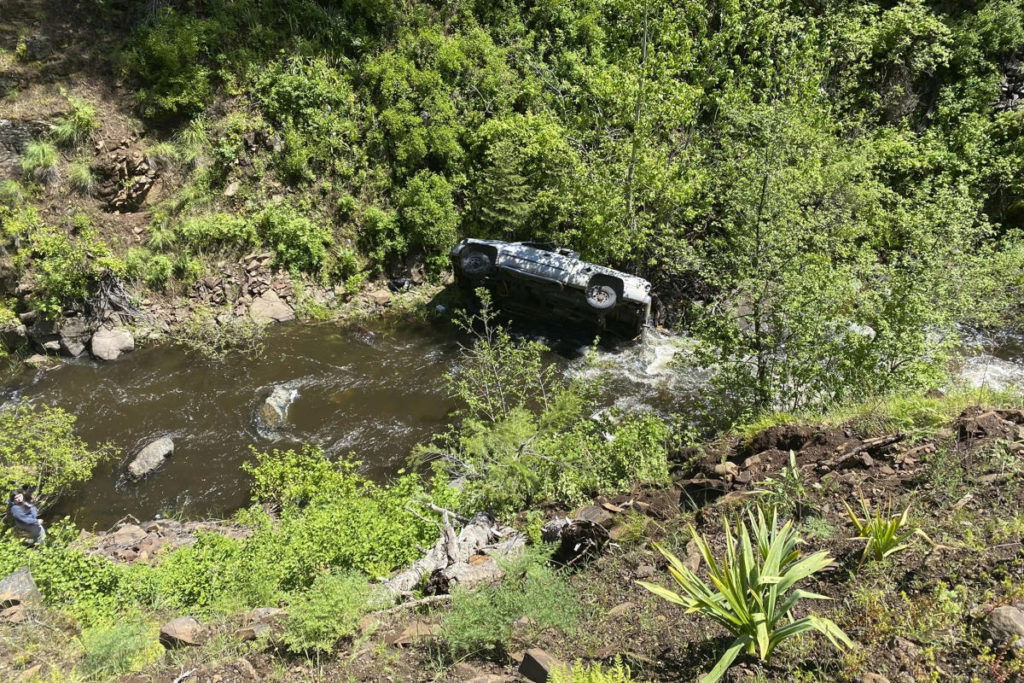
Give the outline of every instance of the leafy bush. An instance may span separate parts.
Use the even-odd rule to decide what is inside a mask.
[[[524,638],[528,641],[543,631],[554,628],[570,637],[582,614],[582,609],[563,574],[547,565],[545,552],[531,551],[502,563],[505,575],[501,583],[471,592],[459,589],[454,592],[451,609],[444,614],[442,621],[443,637],[453,652],[460,654],[472,654],[496,648],[505,648],[511,641],[517,622],[527,624]]]
[[[79,639],[84,655],[77,670],[89,678],[99,680],[107,680],[139,671],[149,664],[160,659],[164,651],[158,640],[157,629],[139,618],[133,619],[123,617],[114,622],[84,629]]]
[[[857,540],[862,540],[866,542],[862,557],[862,562],[870,558],[879,561],[907,547],[906,542],[914,532],[906,528],[908,523],[909,507],[898,515],[893,515],[890,511],[884,512],[879,508],[873,511],[867,499],[861,498],[860,503],[865,519],[859,518],[849,505],[844,502],[848,515],[858,534]]]
[[[18,206],[25,201],[25,194],[21,185],[18,181],[11,179],[0,181],[0,205],[12,207]]]
[[[211,248],[223,246],[233,246],[244,247],[258,244],[259,240],[255,225],[244,217],[225,213],[210,213],[187,217],[175,226],[175,233],[178,239],[194,248]]]
[[[328,258],[329,250],[333,243],[333,233],[329,225],[320,224],[289,207],[283,206],[272,206],[260,213],[255,219],[258,232],[274,251],[278,263],[288,268],[311,273],[318,272]]]
[[[15,255],[15,265],[24,271],[30,272],[37,288],[32,295],[32,304],[47,316],[54,317],[62,312],[66,303],[83,300],[106,269],[117,269],[118,263],[109,257],[109,251],[83,213],[77,217],[73,235],[48,225],[44,225],[35,210],[27,209],[6,213],[0,208],[0,221],[6,234],[21,240],[20,248]]]
[[[53,144],[43,141],[32,141],[27,145],[21,161],[21,168],[24,176],[44,185],[52,185],[57,181],[58,177],[57,165],[59,160],[59,153]]]
[[[53,136],[59,145],[66,147],[75,147],[87,140],[100,125],[95,108],[83,100],[73,97],[68,99],[72,110],[60,119],[53,130]]]
[[[135,94],[142,114],[150,118],[162,118],[174,115],[190,115],[202,110],[212,95],[212,73],[204,62],[210,46],[217,44],[222,30],[228,30],[227,26],[215,21],[189,17],[168,7],[159,12],[153,25],[135,36],[120,59],[122,69],[129,77],[143,85]]]
[[[657,546],[669,562],[669,573],[683,592],[676,593],[658,585],[642,581],[638,583],[656,595],[712,620],[726,629],[735,639],[713,668],[702,680],[711,683],[720,679],[742,651],[766,661],[778,645],[789,638],[811,630],[819,631],[837,648],[852,647],[852,641],[830,620],[812,614],[795,620],[790,612],[801,599],[829,599],[823,596],[798,589],[787,595],[797,582],[825,568],[833,559],[823,550],[801,559],[797,546],[801,541],[790,521],[780,527],[774,511],[767,521],[760,506],[749,517],[749,524],[739,521],[739,539],[735,537],[727,520],[723,521],[725,536],[725,556],[719,560],[715,558],[707,541],[691,527],[691,534],[708,568],[713,587],[706,583],[671,553]]]
[[[447,267],[447,252],[457,240],[457,229],[459,218],[453,199],[453,186],[446,178],[430,171],[419,171],[398,194],[398,202],[400,210],[400,224],[412,246],[423,250],[433,271]]]
[[[329,652],[341,638],[350,636],[357,632],[360,619],[367,610],[371,594],[371,589],[365,576],[357,572],[333,572],[318,576],[308,590],[300,593],[289,602],[283,640],[288,649],[295,653],[309,654],[316,651]]]
[[[68,521],[64,520],[48,526],[47,543],[40,548],[27,548],[7,530],[0,532],[0,573],[5,575],[23,566],[28,566],[47,604],[67,612],[86,625],[110,623],[124,606],[138,603],[149,594],[145,580],[130,582],[126,580],[131,571],[102,557],[87,554],[73,543],[79,538],[79,530]]]
[[[73,485],[88,480],[97,466],[112,455],[112,448],[107,445],[91,447],[75,434],[76,417],[60,408],[30,404],[24,400],[7,403],[0,411],[0,490],[7,491],[27,485],[34,486],[36,497],[44,502],[51,502]]]
[[[162,289],[173,274],[174,264],[168,256],[161,254],[155,254],[144,248],[133,248],[125,254],[125,269],[128,276],[133,278],[140,279],[153,289]]]
[[[478,335],[472,346],[464,348],[458,369],[447,377],[451,393],[463,402],[462,421],[427,446],[416,449],[418,458],[437,458],[437,467],[451,478],[465,477],[461,502],[469,512],[485,509],[506,516],[542,501],[567,505],[577,504],[596,494],[618,492],[640,482],[665,483],[668,479],[667,444],[671,433],[667,423],[650,414],[612,415],[604,422],[589,419],[599,387],[595,382],[565,380],[554,365],[544,362],[545,347],[537,342],[515,342],[506,330],[496,325],[486,307],[478,323]]]

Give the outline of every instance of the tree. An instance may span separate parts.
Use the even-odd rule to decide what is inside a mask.
[[[7,491],[28,486],[34,487],[36,501],[42,506],[50,504],[71,487],[90,478],[96,466],[112,455],[112,447],[105,445],[91,448],[74,433],[76,418],[60,408],[31,404],[25,401],[19,401],[0,409],[0,490]]]

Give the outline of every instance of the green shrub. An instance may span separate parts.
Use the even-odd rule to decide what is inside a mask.
[[[36,286],[30,303],[50,318],[62,313],[65,303],[82,300],[105,270],[118,268],[118,262],[110,257],[108,249],[83,214],[79,214],[73,235],[43,223],[34,209],[9,211],[0,208],[0,224],[8,237],[20,239],[21,243],[14,259],[16,267],[31,274]]]
[[[209,213],[187,217],[175,226],[175,234],[182,243],[195,248],[211,248],[225,246],[246,247],[259,244],[255,223],[241,216],[224,213]]]
[[[589,380],[567,380],[543,356],[547,348],[536,342],[516,342],[506,330],[494,324],[493,315],[485,308],[477,327],[478,335],[472,346],[464,347],[458,369],[447,377],[451,393],[464,404],[460,422],[416,452],[416,456],[436,458],[436,466],[450,478],[465,477],[461,502],[470,513],[484,508],[505,517],[538,503],[552,502],[567,506],[578,504],[597,494],[623,491],[638,483],[665,484],[668,480],[667,444],[672,430],[663,420],[650,414],[616,415],[600,422],[590,419],[600,384]]]
[[[186,285],[190,286],[202,278],[205,272],[205,266],[202,261],[197,258],[186,253],[181,253],[174,262],[174,273],[177,278]]]
[[[447,252],[457,240],[457,230],[459,218],[453,199],[453,186],[446,178],[430,171],[419,171],[398,194],[400,225],[412,247],[422,249],[432,270],[436,271],[448,267]]]
[[[109,623],[125,605],[137,602],[141,596],[148,594],[143,580],[133,589],[124,579],[130,573],[122,566],[116,565],[103,557],[88,554],[74,544],[79,536],[79,530],[66,519],[47,526],[47,541],[41,548],[27,548],[7,530],[0,532],[0,573],[5,575],[23,566],[28,566],[46,604],[67,612],[86,625]]]
[[[454,590],[451,609],[442,617],[442,635],[453,652],[459,654],[474,654],[482,651],[505,648],[510,644],[517,622],[528,624],[523,635],[527,642],[547,629],[557,629],[567,636],[571,636],[582,614],[582,609],[564,575],[548,566],[544,552],[531,551],[501,564],[506,574],[500,585],[483,587],[473,592],[458,589]]]
[[[204,62],[209,53],[209,48],[218,44],[221,30],[228,30],[218,22],[190,17],[169,8],[164,8],[158,14],[154,23],[133,37],[128,48],[121,56],[121,67],[126,75],[141,84],[136,96],[142,115],[151,118],[161,118],[173,115],[190,115],[202,110],[210,99],[213,91],[211,71]]]
[[[162,657],[164,651],[158,640],[157,629],[140,618],[126,618],[122,616],[117,621],[84,629],[79,639],[84,655],[81,663],[77,666],[79,672],[89,678],[97,680],[108,680],[139,671]]]
[[[727,630],[735,639],[713,668],[701,681],[713,683],[721,678],[740,653],[756,655],[763,661],[769,658],[779,644],[792,637],[811,630],[821,632],[836,648],[853,647],[852,641],[831,620],[811,614],[796,620],[791,612],[801,599],[829,599],[824,596],[797,589],[789,593],[796,583],[825,568],[833,561],[827,552],[821,551],[802,559],[797,546],[802,542],[790,521],[779,527],[776,512],[772,511],[770,520],[766,520],[762,509],[758,506],[749,516],[749,524],[739,521],[739,539],[735,537],[727,519],[723,521],[725,536],[725,556],[719,559],[714,556],[707,541],[691,527],[691,534],[707,567],[713,586],[709,585],[664,548],[656,546],[669,562],[669,573],[683,592],[676,593],[656,584],[640,581],[639,584],[656,595],[712,620]]]
[[[69,181],[73,189],[79,194],[83,196],[91,196],[95,190],[95,181],[89,164],[85,162],[77,162],[69,165],[68,175]]]
[[[75,484],[88,480],[97,466],[113,454],[109,445],[91,447],[75,433],[76,417],[59,408],[19,401],[6,403],[0,411],[0,490],[9,491],[27,484],[36,487],[35,496],[45,502],[51,502]]]
[[[11,179],[0,181],[0,205],[14,207],[18,206],[25,201],[25,194],[21,185],[18,181]]]
[[[353,635],[357,632],[360,619],[368,609],[371,593],[371,589],[365,576],[357,572],[331,572],[317,577],[310,588],[294,596],[288,603],[288,615],[282,640],[290,651],[303,654],[331,651],[340,639]]]
[[[21,161],[21,168],[24,176],[43,185],[52,185],[57,181],[58,177],[57,165],[59,160],[59,154],[57,149],[53,144],[43,141],[33,141],[28,143]]]
[[[72,110],[59,120],[52,133],[55,140],[59,145],[66,147],[75,147],[88,140],[92,133],[100,126],[95,108],[83,100],[73,97],[68,99]]]
[[[364,239],[369,256],[378,269],[383,269],[392,261],[407,253],[408,245],[407,236],[399,229],[398,216],[392,211],[387,210],[374,206],[367,208],[362,218]]]
[[[274,250],[277,263],[288,268],[300,271],[313,273],[318,272],[327,260],[330,248],[333,244],[333,233],[330,226],[313,220],[286,206],[271,206],[261,212],[255,219],[258,232],[266,243]]]
[[[130,277],[141,280],[149,287],[155,289],[163,288],[171,277],[174,270],[174,263],[168,256],[161,254],[155,254],[144,248],[133,248],[125,254],[126,274]]]

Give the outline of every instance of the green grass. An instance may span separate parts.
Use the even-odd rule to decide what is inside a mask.
[[[58,149],[51,143],[44,141],[32,141],[27,146],[21,161],[21,167],[24,175],[34,181],[47,185],[52,185],[58,178],[58,171],[57,166],[59,159]]]
[[[73,189],[79,194],[83,196],[91,196],[95,190],[95,180],[87,162],[77,162],[70,165],[68,171],[68,179]]]
[[[15,206],[19,205],[24,202],[26,197],[25,192],[21,185],[18,181],[11,179],[0,182],[0,205]]]
[[[52,132],[53,138],[60,146],[72,148],[77,146],[88,140],[93,132],[98,129],[100,125],[95,108],[79,98],[68,98],[71,106],[71,111],[60,119]]]
[[[123,619],[108,625],[102,625],[85,629],[79,639],[84,655],[77,671],[94,680],[106,680],[139,671],[162,656],[163,650],[158,641],[156,629],[140,619]]]

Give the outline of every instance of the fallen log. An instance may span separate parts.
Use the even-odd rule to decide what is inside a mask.
[[[438,507],[442,515],[440,538],[424,556],[409,567],[383,582],[384,589],[396,597],[407,595],[427,577],[440,577],[427,584],[435,592],[448,592],[455,584],[466,588],[501,579],[502,572],[493,558],[515,555],[526,545],[526,536],[509,527],[502,527],[488,514],[480,513],[469,519],[457,534],[449,520],[457,515]],[[478,556],[485,556],[486,561],[471,559]]]

